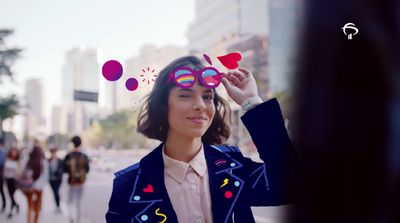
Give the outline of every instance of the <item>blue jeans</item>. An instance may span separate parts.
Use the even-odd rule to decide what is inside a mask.
[[[81,223],[81,216],[82,212],[81,207],[83,192],[83,185],[70,185],[69,190],[68,205],[70,220],[74,221],[72,222],[75,223]]]

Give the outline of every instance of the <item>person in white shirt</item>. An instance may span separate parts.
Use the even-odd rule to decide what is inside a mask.
[[[11,218],[13,215],[13,210],[15,207],[17,214],[19,211],[19,206],[14,197],[15,192],[17,188],[17,182],[16,180],[19,174],[20,169],[19,158],[19,153],[17,149],[13,147],[11,147],[8,152],[7,157],[5,161],[3,173],[6,183],[11,203],[10,211],[7,218]]]

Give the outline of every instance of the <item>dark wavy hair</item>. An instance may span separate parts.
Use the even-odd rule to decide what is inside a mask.
[[[174,81],[167,82],[169,75],[176,69],[183,66],[187,66],[194,70],[200,70],[205,67],[200,60],[200,59],[194,56],[187,56],[176,59],[163,69],[161,70],[153,88],[149,95],[147,95],[139,113],[138,120],[137,131],[152,139],[156,139],[162,141],[166,141],[167,134],[169,126],[168,123],[168,100],[171,89],[176,87]],[[229,138],[230,130],[226,121],[230,122],[230,117],[231,109],[227,102],[221,97],[217,93],[214,88],[213,91],[215,96],[213,101],[216,112],[214,117],[210,126],[202,137],[202,142],[209,144],[222,144],[225,140]]]
[[[32,169],[33,173],[33,178],[35,182],[38,178],[39,178],[43,168],[42,161],[45,157],[41,147],[37,146],[34,146],[29,156],[29,159],[27,163],[27,168]]]

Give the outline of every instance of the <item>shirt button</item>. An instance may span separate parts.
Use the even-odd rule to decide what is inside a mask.
[[[194,190],[198,189],[197,188],[197,186],[193,184],[192,186],[191,184],[191,189]]]
[[[199,223],[201,223],[202,222],[202,218],[197,218],[196,222]]]

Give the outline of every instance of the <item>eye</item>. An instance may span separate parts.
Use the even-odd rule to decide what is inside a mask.
[[[177,97],[184,98],[190,97],[191,96],[187,94],[182,94]]]
[[[211,95],[206,95],[208,96],[204,96],[203,99],[209,100],[213,100],[215,98]]]

